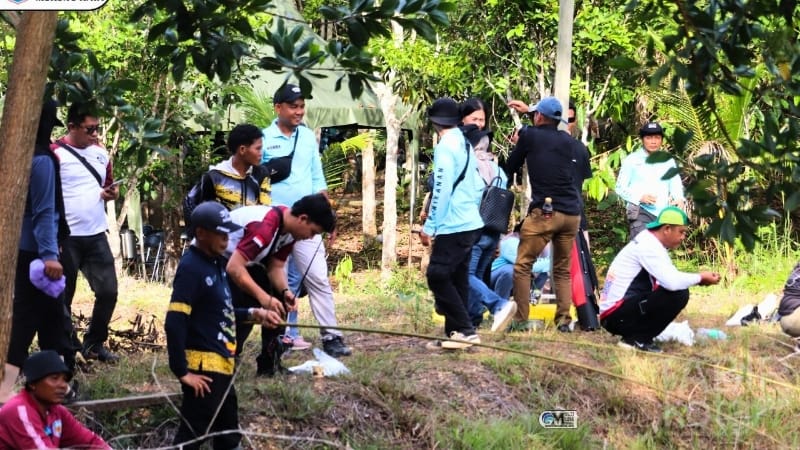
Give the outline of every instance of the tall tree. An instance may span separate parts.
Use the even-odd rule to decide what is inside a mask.
[[[13,59],[8,83],[14,88],[7,91],[0,128],[0,160],[5,161],[0,167],[0,176],[6,185],[0,192],[0,203],[6,212],[0,216],[0,229],[5,230],[9,236],[17,236],[7,240],[0,250],[3,266],[0,270],[0,367],[4,367],[10,333],[15,272],[17,256],[18,231],[21,225],[37,128],[42,107],[49,61],[57,20],[57,12],[28,12],[23,15],[18,25]]]

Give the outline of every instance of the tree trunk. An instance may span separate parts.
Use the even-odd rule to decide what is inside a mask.
[[[0,176],[5,186],[0,192],[0,208],[6,212],[0,216],[0,229],[5,231],[6,239],[0,247],[0,259],[3,263],[0,269],[0,368],[4,365],[10,336],[13,295],[20,227],[25,203],[36,133],[40,117],[49,61],[57,19],[57,12],[25,12],[18,26],[12,65],[10,71],[0,131],[0,161]]]
[[[374,148],[374,139],[370,138],[368,143],[362,153],[362,222],[363,242],[365,247],[373,246],[377,235],[376,214],[375,173],[376,172]],[[374,134],[374,131],[369,132]]]
[[[569,103],[569,97],[571,70],[572,37],[574,17],[574,0],[559,0],[559,14],[558,39],[554,88],[554,96],[558,98],[562,105],[562,111],[566,113]],[[566,129],[565,124],[561,123],[559,128]]]
[[[396,201],[398,180],[397,167],[399,137],[400,131],[400,121],[396,114],[396,108],[399,98],[392,92],[390,87],[384,83],[376,83],[375,90],[379,100],[384,117],[386,129],[386,154],[383,210],[382,243],[382,253],[381,274],[382,280],[388,280],[397,259],[397,205]]]

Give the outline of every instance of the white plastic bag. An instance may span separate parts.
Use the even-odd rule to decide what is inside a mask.
[[[682,322],[673,322],[668,325],[661,334],[654,339],[661,342],[671,341],[669,340],[676,341],[687,346],[693,346],[695,333],[688,324],[687,320]]]
[[[288,368],[288,370],[294,373],[313,373],[314,366],[321,366],[323,370],[323,375],[327,377],[350,374],[349,369],[341,362],[317,348],[313,348],[313,353],[316,359],[307,361],[302,364]]]

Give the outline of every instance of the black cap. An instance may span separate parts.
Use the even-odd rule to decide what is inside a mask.
[[[273,104],[290,103],[295,101],[303,97],[301,89],[297,86],[293,84],[285,84],[278,89],[275,93],[273,99]]]
[[[33,354],[28,357],[24,363],[22,371],[25,378],[25,383],[28,384],[34,383],[49,375],[59,373],[63,373],[67,375],[67,379],[71,380],[73,373],[69,370],[59,354],[52,350],[44,350]]]
[[[461,119],[459,104],[451,98],[444,97],[438,99],[429,107],[427,112],[429,120],[435,124],[449,126],[457,126]]]
[[[663,136],[663,130],[659,123],[655,122],[648,122],[641,127],[639,131],[640,138],[649,135],[658,135]]]
[[[241,229],[242,227],[232,221],[229,211],[220,203],[213,201],[209,201],[199,204],[192,212],[190,220],[193,227],[219,232],[230,233]]]

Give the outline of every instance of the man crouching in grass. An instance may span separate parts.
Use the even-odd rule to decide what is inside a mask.
[[[233,384],[234,360],[236,348],[235,321],[253,321],[270,326],[275,326],[282,321],[278,312],[261,308],[234,308],[226,271],[226,259],[222,256],[228,244],[228,233],[242,229],[232,222],[228,210],[218,202],[204,202],[197,206],[190,217],[197,240],[180,260],[173,284],[173,290],[165,322],[170,369],[181,381],[183,400],[180,412],[182,420],[174,440],[175,445],[195,440],[181,448],[198,449],[205,439],[197,439],[212,432],[231,431],[214,436],[213,449],[238,449],[240,441],[237,398]]]

